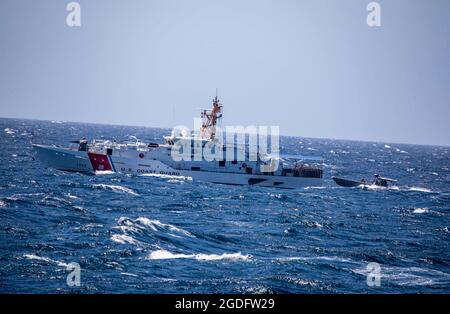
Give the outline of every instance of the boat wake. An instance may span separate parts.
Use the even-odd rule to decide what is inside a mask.
[[[106,175],[115,174],[115,172],[110,170],[105,171],[97,170],[96,172],[95,170],[95,175]]]
[[[180,181],[191,181],[193,180],[192,177],[180,176],[171,175],[161,174],[151,174],[147,173],[145,174],[141,174],[138,176],[145,177],[155,177],[165,179]]]
[[[434,192],[429,189],[421,187],[416,187],[412,186],[414,187],[410,187],[406,190],[416,192],[430,193],[432,193]]]

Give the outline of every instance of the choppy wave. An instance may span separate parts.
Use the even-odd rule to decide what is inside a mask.
[[[92,187],[97,189],[101,189],[110,190],[116,192],[125,193],[130,194],[135,196],[139,196],[139,194],[133,190],[129,188],[122,186],[117,185],[101,184],[93,184]]]
[[[290,257],[279,257],[275,259],[278,261],[284,262],[295,261],[320,261],[331,262],[352,263],[356,263],[360,264],[360,263],[348,258],[345,258],[337,256],[292,256]]]
[[[54,264],[61,267],[66,267],[70,266],[70,265],[64,262],[51,259],[52,258],[38,256],[33,254],[24,254],[23,257],[24,257],[31,260],[35,260],[47,263]]]
[[[166,228],[172,231],[176,232],[181,233],[187,236],[193,237],[193,235],[187,231],[176,227],[170,224],[165,224],[161,222],[158,220],[152,220],[145,217],[138,217],[135,221],[141,224],[149,227],[155,231],[159,230],[156,228]]]
[[[133,220],[127,217],[120,217],[118,220],[118,226],[127,226],[126,230],[136,231],[136,228],[149,228],[153,231],[157,231],[161,230],[174,232],[190,237],[196,237],[187,231],[170,224],[164,223],[158,220],[153,220],[146,217],[139,217]]]
[[[445,272],[427,268],[415,267],[407,267],[389,266],[381,265],[380,268],[381,283],[382,285],[387,283],[402,286],[431,286],[446,285],[450,284],[450,274]],[[366,268],[360,268],[354,270],[355,273],[367,276],[370,271]]]
[[[239,252],[235,253],[211,254],[175,254],[165,250],[158,250],[150,253],[147,258],[153,260],[176,259],[194,259],[200,261],[216,261],[220,260],[241,261],[247,261],[252,257],[249,255],[243,255]]]
[[[106,293],[181,293],[185,292],[264,293],[449,293],[450,237],[449,213],[450,150],[446,147],[389,144],[390,150],[384,147],[385,143],[372,143],[280,137],[281,150],[286,153],[304,155],[310,146],[325,160],[323,186],[294,190],[209,184],[193,181],[189,178],[160,175],[141,176],[112,174],[93,176],[50,169],[40,162],[30,144],[30,135],[35,143],[65,145],[68,141],[85,136],[128,140],[129,134],[148,140],[166,135],[166,130],[132,127],[78,124],[54,124],[43,121],[0,119],[0,130],[11,129],[15,134],[0,131],[2,174],[0,178],[0,246],[3,253],[0,259],[0,293],[32,293],[73,292],[67,287],[65,267],[72,261],[80,263],[82,270],[80,291]],[[351,178],[368,177],[375,172],[398,180],[397,189],[373,188],[340,188],[330,177],[334,175]],[[381,268],[381,286],[376,289],[367,288],[365,266],[370,262],[378,262]]]
[[[430,211],[426,208],[415,208],[413,211],[413,213],[418,214],[420,214],[429,212]]]
[[[10,128],[5,128],[4,131],[5,133],[11,135],[16,133],[17,131],[17,130]]]
[[[122,244],[135,244],[138,242],[134,238],[128,235],[124,234],[115,234],[111,236],[111,240],[117,243]]]

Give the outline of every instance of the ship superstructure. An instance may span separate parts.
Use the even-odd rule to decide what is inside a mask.
[[[222,116],[223,106],[216,95],[212,102],[212,108],[201,112],[202,124],[198,133],[187,134],[187,132],[174,133],[164,137],[164,143],[146,143],[139,141],[131,143],[118,143],[114,141],[94,140],[88,143],[85,139],[76,142],[77,147],[61,147],[41,145],[33,145],[42,161],[49,166],[60,170],[93,173],[100,171],[109,171],[135,175],[150,174],[189,177],[193,180],[235,185],[253,185],[283,188],[295,188],[321,185],[323,173],[321,168],[316,165],[317,159],[297,156],[286,158],[269,154],[257,154],[256,158],[249,158],[248,146],[244,144],[223,143],[217,135],[217,128]],[[196,155],[196,148],[201,150],[207,148],[219,157],[213,160]],[[175,158],[174,150],[179,151],[182,146],[185,158]],[[244,160],[237,158],[237,156],[244,156]],[[227,154],[227,150],[232,150],[232,154]]]

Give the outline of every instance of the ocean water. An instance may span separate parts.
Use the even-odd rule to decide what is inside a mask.
[[[67,145],[68,141],[82,136],[126,140],[132,135],[146,141],[158,140],[170,131],[161,129],[10,119],[0,119],[0,293],[324,293],[450,293],[450,147],[407,145],[289,137],[281,137],[282,153],[323,156],[325,176],[323,186],[294,190],[283,190],[246,186],[230,186],[197,182],[184,178],[106,174],[93,176],[47,169],[35,156],[30,143]],[[398,186],[390,189],[341,188],[335,185],[330,176],[337,175],[352,178],[371,177],[375,172],[398,179]],[[67,286],[68,263],[77,262],[81,268],[80,286]],[[368,266],[372,261],[380,265],[380,286],[369,286],[367,282]]]

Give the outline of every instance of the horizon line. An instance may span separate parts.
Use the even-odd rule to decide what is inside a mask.
[[[412,145],[434,147],[450,147],[450,144],[432,144],[410,143],[392,142],[388,141],[376,140],[351,139],[341,138],[333,138],[308,136],[292,135],[281,134],[278,136],[289,137],[296,137],[310,139],[328,140],[343,141],[360,142],[371,143],[380,144],[378,143],[385,144],[408,145]],[[51,123],[56,122],[69,123],[98,125],[113,126],[137,127],[144,128],[169,129],[173,129],[173,127],[156,127],[139,125],[129,124],[112,123],[98,122],[74,121],[66,120],[53,120],[37,118],[10,117],[9,117],[0,116],[0,119],[10,119],[38,121],[49,122]]]

